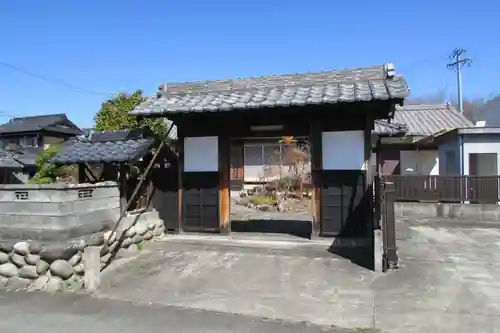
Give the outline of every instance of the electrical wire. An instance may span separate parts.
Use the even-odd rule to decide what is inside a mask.
[[[0,60],[0,66],[4,67],[25,75],[57,85],[63,86],[70,89],[77,91],[99,96],[110,96],[111,94],[102,93],[73,85],[60,80],[55,79],[51,78],[41,75],[37,74],[22,68]]]

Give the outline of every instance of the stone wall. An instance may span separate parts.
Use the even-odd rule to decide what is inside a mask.
[[[100,246],[101,270],[105,269],[115,257],[140,250],[144,244],[164,235],[166,227],[155,210],[125,216],[113,236],[110,230],[115,224],[120,214],[119,195],[116,183],[67,185],[63,184],[37,185],[0,185],[0,286],[9,289],[21,289],[54,291],[61,290],[77,290],[83,288],[85,267],[82,260],[84,251],[87,246]]]
[[[0,241],[0,286],[10,290],[20,289],[53,291],[68,290],[78,290],[83,288],[83,278],[85,267],[82,260],[84,251],[87,246],[100,246],[101,270],[105,269],[117,255],[139,251],[145,244],[163,236],[165,231],[163,221],[157,218],[156,212],[148,212],[134,216],[127,216],[124,220],[124,226],[119,228],[117,232],[111,235],[111,231],[90,235],[75,240],[46,244],[42,244],[36,241],[22,241],[18,242]]]

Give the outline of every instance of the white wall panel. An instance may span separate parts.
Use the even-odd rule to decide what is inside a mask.
[[[188,137],[184,138],[184,172],[210,172],[219,171],[218,144],[218,136],[211,136],[209,137]]]
[[[364,141],[364,130],[357,130],[355,131],[334,131],[322,132],[322,166],[324,170],[361,170],[365,168]]]

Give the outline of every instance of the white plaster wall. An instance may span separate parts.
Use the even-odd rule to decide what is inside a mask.
[[[437,150],[427,150],[425,151],[409,150],[407,151],[400,151],[400,165],[401,175],[439,175],[439,154]]]
[[[364,147],[364,130],[358,130],[356,131],[330,131],[322,133],[322,168],[325,170],[361,170],[365,168]]]
[[[209,137],[188,137],[184,138],[184,172],[211,172],[219,170],[218,155],[218,136],[211,136]]]

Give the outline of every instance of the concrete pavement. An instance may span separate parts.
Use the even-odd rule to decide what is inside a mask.
[[[291,333],[295,332],[310,333],[330,332],[335,333],[347,333],[352,331],[331,327],[320,327],[304,323],[293,323],[260,319],[247,316],[171,307],[139,306],[116,300],[95,299],[87,295],[67,294],[57,294],[17,292],[0,292],[0,332],[27,333],[86,333],[91,332],[130,333],[169,332],[198,333],[202,332],[227,333],[249,332],[262,333]]]
[[[500,229],[492,228],[430,225],[413,221],[401,221],[397,223],[401,269],[387,274],[375,273],[346,259],[327,252],[328,244],[320,242],[279,240],[271,242],[263,242],[256,239],[214,237],[178,236],[153,245],[135,258],[105,273],[102,287],[97,296],[103,298],[125,300],[138,304],[152,304],[206,310],[293,321],[348,328],[367,327],[380,329],[385,332],[500,332]]]

